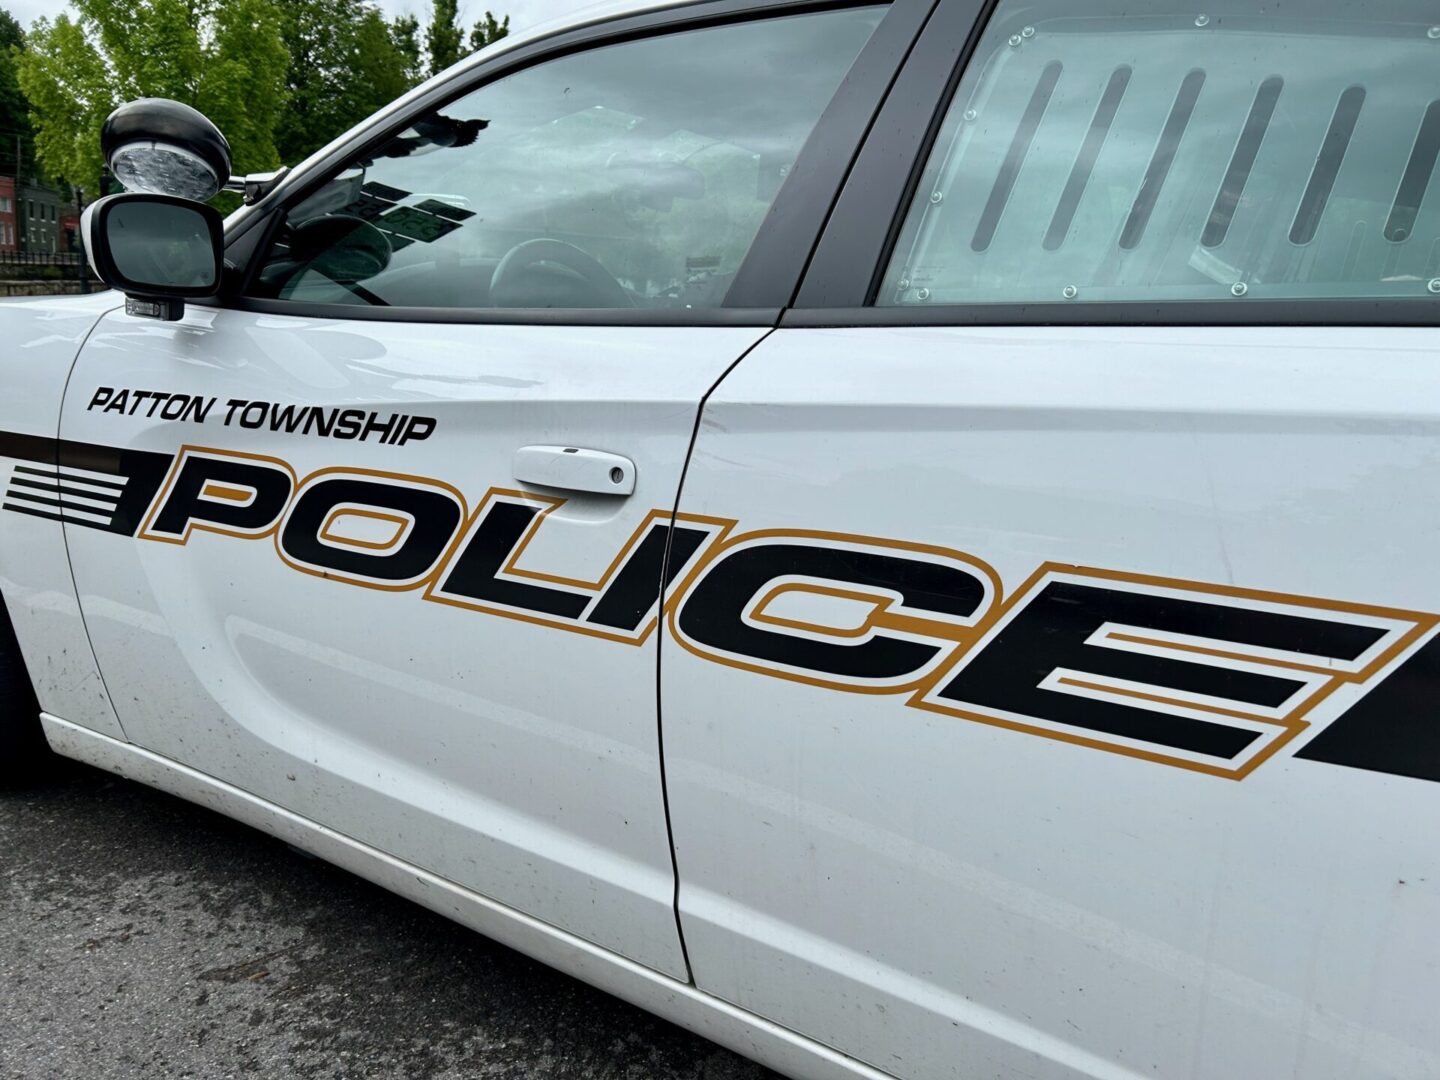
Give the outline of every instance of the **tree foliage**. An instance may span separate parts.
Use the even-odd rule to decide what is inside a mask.
[[[425,44],[429,65],[429,74],[434,75],[447,68],[465,56],[507,36],[509,28],[509,17],[498,20],[490,10],[486,10],[483,17],[475,22],[467,36],[459,21],[458,0],[434,0],[430,22],[425,33]]]
[[[403,57],[407,79],[411,85],[418,84],[425,76],[420,39],[419,21],[414,15],[396,17],[390,25],[390,38]]]
[[[471,51],[477,51],[507,36],[509,31],[509,15],[498,21],[493,13],[487,9],[482,19],[476,21],[470,32],[469,41]]]
[[[25,36],[20,24],[6,11],[0,9],[0,174],[33,176],[35,161],[32,130],[29,117],[29,105],[19,84],[16,69],[18,51],[24,48]]]
[[[498,19],[489,9],[467,32],[460,22],[458,0],[435,0],[428,23],[409,15],[387,22],[373,0],[70,0],[67,13],[37,20],[28,35],[0,9],[0,162],[14,155],[14,132],[20,132],[26,163],[40,162],[49,174],[95,194],[103,165],[98,136],[104,118],[117,106],[136,97],[168,97],[190,104],[211,118],[230,140],[236,172],[257,171],[300,160],[424,79],[509,33],[509,18]]]
[[[413,64],[376,7],[364,0],[278,0],[282,38],[290,58],[285,92],[287,105],[280,119],[275,140],[282,160],[295,163],[407,90],[416,81],[410,70]]]
[[[431,75],[444,70],[464,56],[464,33],[458,22],[458,0],[434,0],[431,20],[425,35],[426,47]]]
[[[118,104],[142,96],[169,97],[193,106],[211,118],[228,137],[237,171],[267,169],[279,163],[274,134],[284,101],[284,76],[288,61],[272,0],[72,0],[73,13],[36,21],[17,60],[18,81],[30,104],[37,155],[50,173],[94,194],[103,167],[98,136],[104,119]]]

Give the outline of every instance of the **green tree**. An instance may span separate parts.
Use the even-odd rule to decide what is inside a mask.
[[[497,21],[493,13],[487,9],[483,18],[477,21],[472,28],[469,38],[470,51],[477,51],[507,36],[509,29],[509,15],[504,16],[502,21]]]
[[[371,104],[364,114],[351,117],[351,123],[358,123],[366,115],[382,107],[415,85],[418,79],[412,79],[410,71],[412,61],[407,51],[400,46],[391,35],[390,28],[377,8],[367,7],[356,29],[356,77],[366,86]]]
[[[211,118],[228,136],[237,173],[272,168],[280,161],[273,136],[284,104],[284,77],[289,59],[280,32],[280,17],[270,0],[70,0],[75,14],[37,20],[17,61],[19,84],[30,102],[37,156],[50,172],[94,194],[102,166],[99,132],[105,116],[122,102],[144,96],[168,97],[190,104]]]
[[[488,9],[482,19],[476,21],[471,29],[467,40],[465,32],[459,21],[458,0],[434,0],[430,21],[425,32],[425,47],[428,60],[428,74],[433,75],[447,68],[465,56],[507,36],[509,28],[509,16],[499,20]],[[401,20],[397,19],[394,28],[397,35],[402,31]],[[408,26],[413,29],[417,26],[412,16]]]
[[[291,59],[286,94],[288,105],[280,120],[276,140],[282,160],[293,163],[308,155],[404,92],[412,83],[408,68],[411,62],[397,44],[378,9],[366,0],[280,0],[281,33]]]
[[[434,0],[431,20],[425,34],[426,49],[429,60],[429,73],[433,75],[449,67],[466,54],[464,46],[464,33],[458,22],[458,0]]]
[[[419,83],[425,75],[422,59],[418,19],[412,15],[396,17],[390,25],[390,36],[393,43],[403,58],[406,77],[411,86]]]
[[[20,24],[4,9],[0,9],[0,164],[0,174],[32,176],[35,162],[33,135],[29,117],[30,105],[19,85],[16,71],[17,53],[24,48],[25,36]]]

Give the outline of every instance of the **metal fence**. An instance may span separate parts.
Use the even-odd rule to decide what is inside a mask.
[[[78,268],[83,260],[83,256],[76,252],[45,253],[41,252],[7,251],[0,251],[0,271],[13,267],[59,267]]]

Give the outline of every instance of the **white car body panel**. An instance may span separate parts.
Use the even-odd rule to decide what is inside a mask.
[[[686,974],[673,914],[673,878],[659,776],[655,641],[620,642],[422,599],[418,584],[397,591],[333,581],[285,564],[274,542],[194,531],[184,544],[148,542],[89,528],[71,528],[69,537],[86,624],[131,741],[672,976]],[[627,498],[544,489],[565,503],[546,516],[525,552],[520,571],[596,581],[652,509],[673,506],[700,398],[763,329],[587,328],[356,323],[191,308],[182,323],[162,325],[111,315],[95,331],[75,367],[61,429],[67,440],[172,456],[189,446],[280,458],[300,477],[336,467],[406,474],[453,486],[473,514],[491,489],[516,489],[511,460],[522,445],[557,444],[620,453],[635,462],[635,494]],[[243,427],[229,399],[429,416],[437,425],[429,439],[397,445]],[[146,389],[218,399],[200,422],[90,407],[100,387]]]
[[[165,324],[122,315],[118,295],[0,305],[0,586],[56,750],[237,818],[787,1074],[817,1080],[1256,1078],[1440,1080],[1440,737],[1433,719],[1440,676],[1440,407],[1433,311],[1382,326],[1205,325],[1290,309],[1228,290],[1158,326],[1149,303],[1056,306],[1053,326],[961,326],[976,310],[872,307],[829,279],[883,269],[825,242],[891,215],[868,162],[910,175],[897,112],[930,117],[927,65],[949,85],[958,41],[985,6],[943,2],[895,20],[868,68],[836,94],[857,133],[810,140],[762,227],[790,241],[798,192],[825,209],[792,272],[752,259],[744,309],[552,313],[382,312],[251,298]],[[339,150],[491,60],[565,30],[671,5],[602,4],[496,43],[412,91],[310,157],[228,222],[236,267],[254,258],[272,211],[340,161]],[[1014,158],[1012,214],[1037,204],[1020,127],[995,146]],[[302,508],[337,481],[413,504],[339,500],[305,532]],[[630,580],[653,589],[612,622],[598,616]],[[1305,623],[1311,645],[1333,631],[1364,646],[1325,652],[1278,632]],[[439,538],[410,574],[368,571]],[[994,305],[995,324],[1050,319],[1045,310]],[[857,660],[895,643],[912,667]],[[385,430],[340,435],[345,409]],[[506,514],[529,522],[502,543],[491,527]],[[40,500],[50,487],[67,503],[63,526]],[[1118,613],[1088,627],[1095,594]],[[1136,90],[1159,125],[1164,96]],[[1005,46],[1035,53],[1028,25]],[[1119,707],[1130,726],[1094,726]],[[919,576],[877,578],[879,563]]]
[[[46,735],[56,752],[170,793],[250,825],[585,982],[789,1076],[810,1080],[886,1080],[882,1073],[696,990],[690,986],[459,886],[450,881],[168,759],[51,716],[43,716]]]
[[[42,707],[114,738],[125,738],[93,656],[76,598],[61,522],[27,514],[0,513],[0,590]],[[4,359],[0,361],[0,429],[12,438],[54,441],[58,426],[57,408],[77,352],[100,316],[120,303],[117,294],[0,302],[0,341],[4,342]],[[10,456],[0,440],[0,495],[10,492],[16,478],[53,485],[56,481],[16,471],[16,467],[54,473],[54,466]]]
[[[1315,708],[1307,730],[1240,780],[909,707],[904,693],[846,693],[717,663],[667,638],[662,659],[666,757],[685,939],[700,988],[894,1074],[913,1077],[1440,1077],[1435,978],[1440,969],[1440,860],[1435,846],[1440,810],[1431,782],[1292,757],[1357,697],[1344,688]],[[777,330],[709,398],[686,479],[681,511],[738,518],[737,530],[818,530],[941,546],[987,561],[1011,596],[1045,562],[1094,567],[1350,602],[1440,611],[1434,552],[1440,512],[1440,416],[1432,385],[1440,353],[1432,330],[1138,328]],[[818,604],[808,621],[846,629],[857,619]]]

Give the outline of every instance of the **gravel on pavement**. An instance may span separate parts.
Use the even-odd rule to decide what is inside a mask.
[[[258,1076],[273,1080],[459,1080],[463,1078],[658,1078],[662,1080],[773,1080],[775,1074],[247,827],[161,793],[73,763],[59,762],[34,784],[0,793],[0,1076],[4,1080],[214,1080]]]

